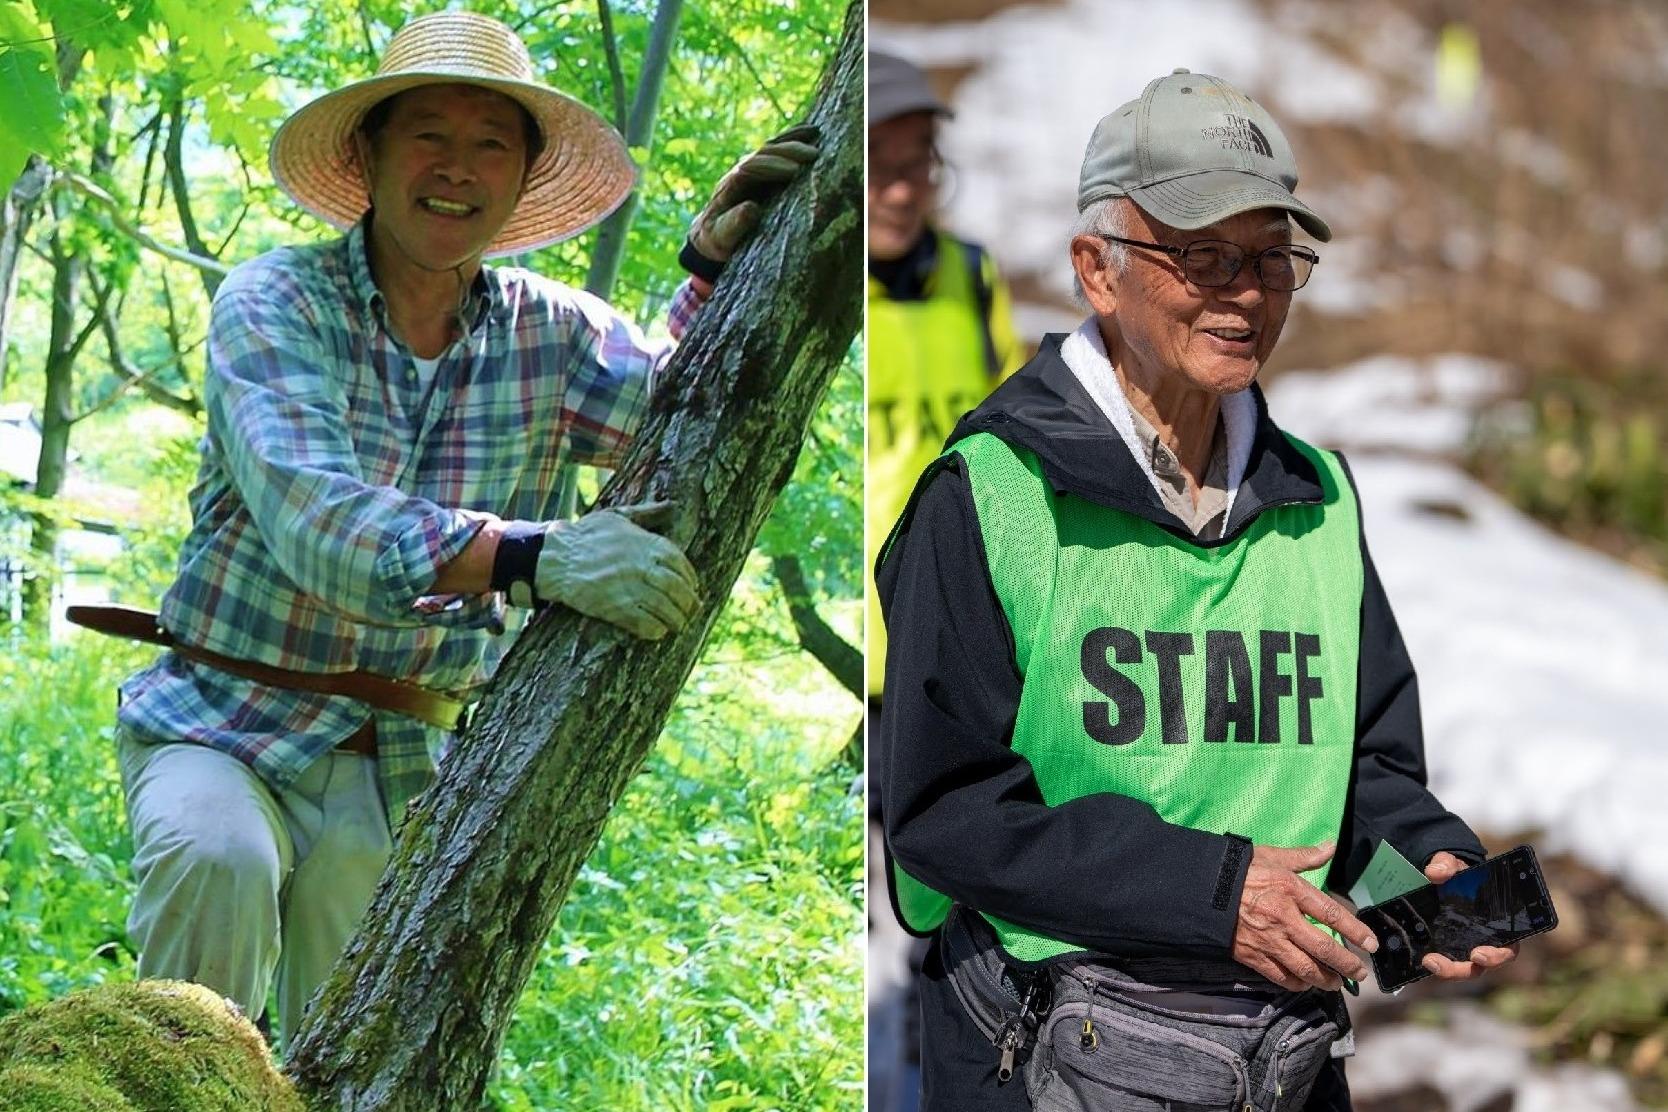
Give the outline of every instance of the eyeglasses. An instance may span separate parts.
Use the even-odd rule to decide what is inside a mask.
[[[918,186],[937,186],[942,180],[944,164],[937,150],[933,149],[926,154],[898,163],[887,163],[870,158],[867,181],[872,189],[883,191],[896,181],[904,180]]]
[[[1238,276],[1247,256],[1246,250],[1234,243],[1218,240],[1202,240],[1180,247],[1134,240],[1102,233],[1095,233],[1100,239],[1132,246],[1161,251],[1178,260],[1186,280],[1197,286],[1207,288],[1227,286]],[[1264,249],[1251,257],[1252,268],[1263,286],[1270,290],[1288,292],[1304,287],[1318,261],[1318,254],[1305,246],[1280,245]]]

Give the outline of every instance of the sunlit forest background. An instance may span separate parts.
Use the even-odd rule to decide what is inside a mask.
[[[1264,376],[1274,419],[1300,436],[1346,452],[1361,489],[1368,542],[1419,672],[1432,787],[1498,851],[1528,840],[1538,849],[1562,923],[1502,973],[1468,985],[1417,985],[1390,999],[1367,988],[1351,1006],[1363,1035],[1349,1074],[1361,1112],[1668,1107],[1668,757],[1661,744],[1668,693],[1668,181],[1663,139],[1668,110],[1668,9],[1647,0],[1517,0],[1511,4],[1415,0],[1079,0],[1021,5],[1003,0],[872,0],[870,42],[925,65],[957,115],[943,126],[945,222],[954,233],[988,246],[1015,289],[1020,329],[1030,342],[1077,326],[1066,251],[1083,148],[1098,119],[1177,66],[1223,77],[1260,99],[1298,153],[1302,196],[1335,229]],[[884,965],[870,979],[896,985],[902,970]]]
[[[373,72],[383,44],[408,17],[444,7],[475,9],[517,28],[544,79],[599,110],[626,134],[644,174],[631,218],[513,262],[598,293],[654,333],[682,276],[675,258],[689,222],[733,160],[800,118],[837,43],[844,4],[835,0],[691,2],[676,0],[481,0],[416,8],[387,0],[306,4],[260,0],[0,0],[0,374],[0,1014],[98,982],[132,978],[135,958],[123,928],[131,894],[130,849],[112,743],[116,684],[157,651],[73,629],[61,617],[67,603],[110,600],[152,609],[172,576],[203,431],[202,374],[210,300],[226,268],[274,247],[335,235],[276,190],[266,165],[267,143],[286,114],[312,96]],[[861,805],[851,786],[859,770],[861,370],[855,347],[815,419],[810,439],[657,750],[618,808],[561,915],[507,1037],[493,1097],[505,1109],[849,1108],[861,1090]],[[655,37],[667,48],[658,101],[644,95]],[[595,473],[574,475],[576,505],[598,488]]]

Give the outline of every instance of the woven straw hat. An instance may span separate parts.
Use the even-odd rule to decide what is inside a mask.
[[[525,191],[511,216],[485,254],[490,257],[531,250],[568,238],[596,225],[620,204],[636,183],[637,171],[619,134],[596,112],[570,97],[534,80],[531,56],[516,34],[497,20],[465,12],[447,12],[417,18],[400,29],[389,42],[377,74],[315,99],[291,115],[274,136],[268,158],[276,181],[300,206],[339,229],[348,229],[364,215],[371,201],[354,151],[353,136],[366,112],[379,102],[401,91],[428,84],[463,83],[488,88],[514,99],[532,115],[545,138],[545,147],[528,170]]]

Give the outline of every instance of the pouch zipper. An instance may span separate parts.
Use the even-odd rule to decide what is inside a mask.
[[[1240,1093],[1243,1095],[1242,1112],[1256,1112],[1252,1098],[1251,1087],[1244,1063],[1229,1050],[1207,1039],[1133,1017],[1122,1016],[1123,1021],[1153,1031],[1147,1037],[1154,1040],[1171,1039],[1195,1046],[1205,1053],[1222,1061],[1235,1074]],[[1081,1003],[1070,1003],[1050,1012],[1057,1023],[1075,1015],[1078,1008],[1088,1009],[1088,1005]],[[1117,1033],[1115,1024],[1104,1025],[1115,1035]],[[1088,984],[1088,979],[1077,975],[1080,980]],[[1096,1028],[1097,1046],[1100,1029]],[[1113,1019],[1121,1018],[1114,1012]]]
[[[1041,1018],[1036,1006],[1045,978],[1041,973],[1031,978],[1020,999],[1019,1012],[1003,1023],[993,1041],[1000,1053],[997,1073],[998,1083],[1005,1083],[1012,1078],[1018,1053],[1023,1049],[1040,1026]]]
[[[1098,979],[1087,976],[1086,980],[1089,991],[1088,1007],[1080,1034],[1080,1047],[1086,1053],[1092,1053],[1098,1048],[1099,1038],[1095,1030],[1093,1022],[1093,1010],[1096,1000],[1100,983]]]

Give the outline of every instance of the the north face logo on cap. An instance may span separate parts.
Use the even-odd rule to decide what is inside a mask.
[[[1227,122],[1222,125],[1201,129],[1202,137],[1208,140],[1219,140],[1223,149],[1229,149],[1255,153],[1272,159],[1272,148],[1265,134],[1253,121],[1245,117],[1229,114],[1225,116]]]

